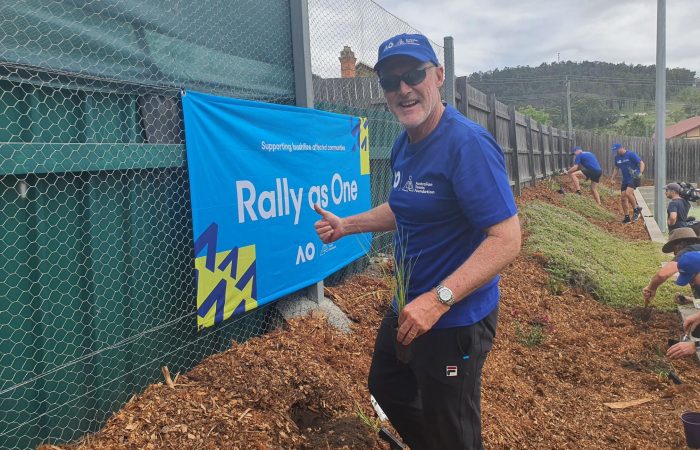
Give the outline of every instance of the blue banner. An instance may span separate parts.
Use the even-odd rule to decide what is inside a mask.
[[[358,235],[325,245],[317,237],[313,225],[320,217],[312,207],[317,204],[342,217],[366,211],[370,208],[369,151],[366,119],[295,107],[238,100],[188,91],[182,97],[193,218],[198,327],[208,327],[317,282],[365,254],[370,246],[370,234]]]

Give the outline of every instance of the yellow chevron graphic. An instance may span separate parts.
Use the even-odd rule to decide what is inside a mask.
[[[253,294],[254,278],[250,278],[240,288],[235,285],[249,270],[255,270],[252,266],[256,260],[256,249],[255,245],[237,248],[237,257],[235,263],[235,278],[231,274],[232,267],[230,262],[221,266],[233,250],[216,253],[215,271],[210,271],[206,266],[206,256],[202,256],[195,259],[195,268],[198,274],[197,297],[197,311],[207,302],[208,310],[204,316],[197,314],[197,322],[198,328],[210,327],[217,323],[216,317],[217,309],[221,308],[223,301],[223,316],[219,313],[222,320],[228,319],[243,301],[245,311],[251,310],[259,306]],[[221,285],[222,279],[226,285]]]
[[[360,117],[359,149],[360,148],[360,175],[366,175],[370,174],[370,165],[369,142],[368,122],[367,118]]]

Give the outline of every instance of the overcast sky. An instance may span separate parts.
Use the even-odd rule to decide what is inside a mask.
[[[497,68],[521,66],[536,66],[544,62],[556,62],[558,53],[561,60],[619,62],[648,65],[656,63],[656,26],[657,0],[456,0],[374,0],[377,4],[429,37],[432,41],[442,45],[444,36],[454,37],[456,72],[457,76]],[[700,0],[668,0],[666,6],[666,28],[667,68],[680,67],[696,71],[700,77]]]

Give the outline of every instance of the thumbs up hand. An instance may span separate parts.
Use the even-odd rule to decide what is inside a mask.
[[[319,204],[315,204],[314,207],[315,211],[321,216],[321,219],[314,223],[315,230],[322,242],[326,244],[336,241],[346,235],[343,225],[343,219],[323,209]]]

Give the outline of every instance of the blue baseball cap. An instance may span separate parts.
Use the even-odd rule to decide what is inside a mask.
[[[420,34],[399,34],[385,41],[379,46],[378,53],[378,60],[373,69],[378,72],[381,64],[391,57],[401,55],[411,57],[421,62],[431,62],[437,66],[440,64],[434,51],[427,38]]]
[[[574,153],[579,150],[583,150],[581,146],[576,146],[571,149],[571,154],[575,154]]]
[[[688,284],[696,274],[700,273],[700,251],[690,251],[685,253],[684,253],[678,261],[677,266],[679,271],[679,275],[676,284],[682,286],[684,286]]]
[[[611,148],[611,152],[614,154],[616,152],[621,148],[623,147],[622,144],[618,143],[614,143]]]

